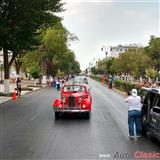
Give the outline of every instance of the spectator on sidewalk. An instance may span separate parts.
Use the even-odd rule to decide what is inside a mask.
[[[58,79],[56,83],[57,89],[58,90],[60,90],[60,80]]]
[[[110,77],[109,82],[109,88],[112,89],[113,82],[114,78],[111,74],[110,76],[109,79]]]
[[[56,88],[56,78],[54,78],[53,83],[53,87]]]
[[[137,138],[139,138],[141,133],[141,100],[140,96],[137,95],[137,91],[136,89],[132,89],[131,95],[124,95],[126,96],[125,101],[127,104],[128,102],[128,120],[129,136],[130,138],[134,138],[134,123],[135,125]]]
[[[53,77],[51,75],[50,80],[50,87],[53,87]]]
[[[18,96],[21,96],[21,81],[19,77],[18,76],[16,83],[17,88],[17,92]]]

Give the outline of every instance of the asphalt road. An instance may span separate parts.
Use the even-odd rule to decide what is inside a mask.
[[[156,139],[143,137],[140,139],[131,140],[128,138],[127,121],[127,107],[122,96],[114,91],[110,90],[93,80],[89,80],[91,88],[91,93],[93,97],[92,113],[90,121],[80,118],[74,118],[76,117],[69,118],[65,117],[59,120],[54,120],[54,113],[51,107],[55,98],[59,96],[59,92],[50,88],[45,88],[34,92],[19,98],[16,102],[10,101],[0,105],[0,159],[3,160],[7,159],[10,160],[55,160],[61,159],[65,160],[70,159],[132,159],[136,151],[151,152],[160,152],[160,144]]]

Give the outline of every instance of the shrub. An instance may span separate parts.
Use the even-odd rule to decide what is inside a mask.
[[[22,91],[32,91],[34,89],[32,88],[24,87],[23,86]]]
[[[12,93],[6,94],[2,92],[0,92],[0,96],[2,96],[11,97],[12,95]]]
[[[101,78],[100,77],[91,75],[90,77],[93,79],[98,80],[96,81],[101,81]]]
[[[138,90],[140,89],[140,87],[137,83],[129,82],[122,80],[116,80],[114,83],[114,87],[122,91],[126,91],[124,92],[130,91],[134,88]]]

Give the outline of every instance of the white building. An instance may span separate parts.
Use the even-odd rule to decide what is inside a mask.
[[[134,49],[142,47],[140,46],[142,45],[132,44],[134,45],[131,44],[129,45],[124,45],[112,46],[108,46],[107,49],[107,58],[112,57],[116,58],[120,56],[120,54],[121,54],[128,50],[129,49]]]
[[[89,61],[89,67],[85,70],[87,70],[87,74],[90,75],[91,75],[91,68],[96,67],[94,68],[98,69],[98,63],[99,59],[98,58],[94,58],[90,63]]]
[[[3,53],[3,49],[1,49],[0,52],[0,66],[4,66],[4,62]],[[10,77],[11,77],[15,76],[16,72],[15,71],[15,67],[12,65],[10,69]],[[8,57],[9,63],[12,57],[12,52],[8,52]],[[4,71],[1,69],[0,79],[4,79]]]

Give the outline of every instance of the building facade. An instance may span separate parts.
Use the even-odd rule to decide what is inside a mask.
[[[132,44],[134,45],[131,44],[129,45],[124,45],[110,46],[107,47],[107,58],[114,57],[114,58],[118,58],[120,55],[121,54],[130,49],[134,49],[142,47],[140,46],[142,45]]]

